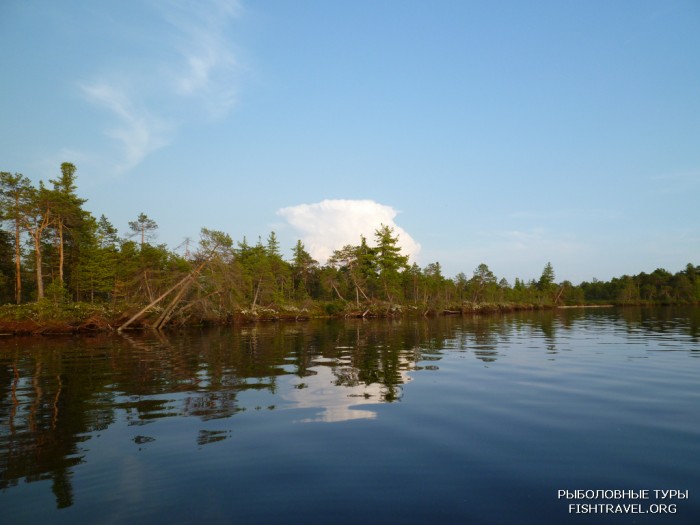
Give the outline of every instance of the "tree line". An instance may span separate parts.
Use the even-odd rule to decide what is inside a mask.
[[[538,279],[508,281],[495,275],[486,264],[481,264],[469,275],[461,273],[451,278],[444,275],[439,261],[421,268],[401,252],[398,235],[388,225],[379,226],[371,240],[359,235],[358,243],[335,250],[325,265],[313,259],[300,239],[293,248],[291,259],[285,259],[274,231],[267,238],[250,244],[245,237],[236,243],[225,232],[203,229],[197,245],[186,239],[183,255],[154,242],[159,225],[143,212],[128,224],[129,230],[122,236],[104,215],[97,218],[85,208],[86,201],[77,194],[75,164],[64,162],[56,178],[35,185],[23,174],[0,172],[0,304],[44,303],[62,305],[79,303],[108,304],[125,311],[137,305],[154,304],[172,288],[167,319],[230,319],[238,313],[258,315],[267,311],[310,312],[334,315],[353,313],[396,314],[411,309],[420,313],[455,311],[489,305],[546,306],[560,304],[608,303],[613,304],[672,304],[700,302],[700,266],[690,265],[674,274],[664,270],[575,285],[567,281],[557,282],[552,264],[547,263]]]

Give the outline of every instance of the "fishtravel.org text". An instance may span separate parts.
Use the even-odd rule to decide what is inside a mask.
[[[689,499],[689,490],[663,489],[642,489],[638,490],[602,489],[585,489],[570,490],[557,490],[557,499],[568,501],[568,514],[677,514],[679,502]]]

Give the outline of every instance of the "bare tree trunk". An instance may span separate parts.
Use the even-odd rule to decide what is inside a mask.
[[[370,301],[370,300],[362,289],[359,285],[357,281],[354,279],[353,278],[353,283],[356,289],[356,295],[358,291],[360,292],[365,299],[365,300]],[[359,298],[358,300],[358,307],[359,305]]]
[[[193,271],[177,283],[170,288],[160,296],[145,307],[118,328],[118,331],[121,331],[138,319],[150,309],[166,297],[175,290],[184,285],[190,280],[197,276],[209,261],[208,257]],[[212,256],[216,248],[217,247],[215,247],[211,252]]]
[[[41,240],[44,230],[50,223],[50,212],[48,209],[40,222],[32,225],[27,221],[25,221],[25,226],[34,241],[36,266],[37,286],[37,300],[40,300],[44,298],[44,292],[42,268]]]
[[[331,285],[334,290],[338,296],[341,300],[345,301],[344,297],[341,295],[335,285],[336,284],[331,283]]]
[[[58,223],[59,243],[59,281],[62,287],[63,286],[64,278],[64,249],[63,226],[62,218]]]
[[[393,305],[393,298],[390,292],[388,286],[388,284],[385,279],[384,285],[385,293],[389,301],[390,305]]]
[[[35,235],[33,235],[35,248],[36,273],[37,285],[37,300],[40,300],[44,298],[44,291],[42,269],[42,257],[41,253],[39,237],[38,233]]]
[[[153,301],[153,293],[151,290],[150,284],[148,276],[148,270],[144,270],[143,277],[146,288],[148,295],[149,300]]]
[[[255,313],[257,300],[261,285],[262,285],[262,279],[260,279],[260,280],[257,287],[255,288],[255,292],[252,304],[252,310],[254,314],[254,311]]]
[[[118,332],[124,329],[135,321],[143,315],[147,311],[161,301],[166,297],[172,292],[181,286],[189,279],[190,279],[190,274],[169,289],[156,299],[150,303],[118,328]]]
[[[163,312],[154,325],[154,328],[159,330],[166,324],[177,305],[190,287],[193,282],[190,280],[182,285],[181,289],[175,296],[169,305],[165,308]]]
[[[197,304],[201,304],[205,300],[215,295],[220,295],[222,290],[216,290],[203,297],[197,301],[191,301],[180,309],[180,313],[184,312],[188,310]],[[220,296],[219,307],[220,312],[223,308],[221,301],[221,297]]]
[[[565,287],[563,285],[559,290],[555,298],[554,302],[555,306],[558,302],[561,296],[564,291]]]
[[[362,289],[361,287],[360,290],[360,291],[363,296],[367,301],[371,301],[369,297],[366,295]]]
[[[20,227],[19,221],[16,221],[15,236],[15,254],[16,288],[16,303],[19,304],[21,303],[21,266]]]

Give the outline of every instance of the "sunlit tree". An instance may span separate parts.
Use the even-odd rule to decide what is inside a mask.
[[[382,224],[375,232],[375,240],[376,244],[375,253],[375,259],[379,277],[383,291],[386,297],[390,302],[394,302],[397,294],[400,290],[400,273],[407,268],[408,260],[408,256],[402,255],[400,246],[398,244],[399,236],[394,234],[394,230],[386,225]]]
[[[1,172],[0,177],[0,218],[11,223],[14,234],[15,291],[15,300],[17,304],[21,304],[22,294],[21,264],[22,254],[22,247],[21,236],[23,227],[25,223],[25,216],[28,206],[28,201],[32,195],[32,186],[30,180],[26,177],[18,173]]]
[[[128,236],[129,238],[140,237],[140,246],[143,248],[147,241],[154,239],[158,228],[157,223],[142,212],[138,216],[136,221],[130,221],[128,224],[131,232]]]

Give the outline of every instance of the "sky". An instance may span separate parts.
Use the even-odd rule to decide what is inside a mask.
[[[423,267],[437,261],[449,278],[485,263],[500,279],[537,279],[550,261],[558,279],[576,283],[664,268],[673,273],[700,259],[700,4],[697,0],[543,1],[284,0],[232,1],[1,0],[0,5],[0,169],[45,181],[58,175],[62,161],[76,164],[78,192],[94,216],[106,215],[123,236],[141,211],[159,224],[157,241],[179,251],[186,238],[197,241],[201,227],[226,231],[235,241],[264,242],[274,230],[287,258],[299,238],[321,263],[335,249],[369,239],[381,224],[392,226],[410,260]]]

